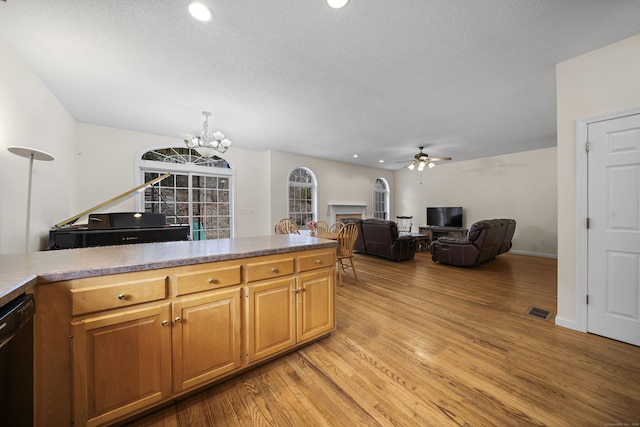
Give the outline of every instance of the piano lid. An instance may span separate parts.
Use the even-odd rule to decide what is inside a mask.
[[[61,227],[68,226],[75,223],[78,219],[95,211],[112,205],[125,199],[136,193],[144,190],[150,186],[170,176],[170,173],[166,173],[154,179],[110,199],[83,212],[61,222],[54,225],[53,229],[57,229]]]

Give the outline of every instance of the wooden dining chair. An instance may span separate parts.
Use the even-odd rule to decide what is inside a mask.
[[[342,276],[346,268],[351,268],[353,271],[355,280],[358,281],[357,276],[353,261],[355,243],[358,235],[358,229],[356,223],[351,223],[344,225],[338,234],[337,240],[338,244],[336,256],[337,270],[338,268],[340,286],[342,286]]]
[[[329,233],[329,228],[328,224],[324,221],[320,220],[321,221],[317,221],[317,236],[320,237],[326,237]]]
[[[344,226],[344,223],[340,222],[339,222],[332,224],[328,231],[329,235],[332,236],[338,236],[338,235],[340,231]]]
[[[275,226],[275,234],[300,234],[297,226],[294,221],[288,218],[284,218],[278,222]]]

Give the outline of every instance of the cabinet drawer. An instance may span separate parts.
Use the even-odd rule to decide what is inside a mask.
[[[233,265],[231,266],[219,267],[211,266],[211,268],[195,272],[184,273],[176,275],[177,281],[177,295],[182,295],[239,284],[241,283],[241,265]]]
[[[98,311],[123,307],[164,299],[167,295],[167,276],[131,281],[99,286],[74,289],[70,289],[71,297],[71,308],[72,316]]]
[[[247,282],[250,282],[288,275],[292,275],[294,272],[294,258],[278,258],[278,259],[263,261],[264,262],[248,263],[246,270],[247,276]]]
[[[335,261],[335,254],[332,252],[325,252],[321,253],[306,255],[299,257],[299,271],[301,272],[306,271],[333,266]]]

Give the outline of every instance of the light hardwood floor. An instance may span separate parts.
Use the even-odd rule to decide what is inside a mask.
[[[529,306],[556,311],[556,260],[507,253],[478,267],[465,269],[433,264],[428,253],[418,253],[413,261],[399,263],[362,255],[354,258],[359,280],[356,284],[351,274],[346,274],[344,286],[337,290],[337,331],[329,337],[133,422],[132,426],[431,426],[517,426],[536,425],[559,426],[631,426],[640,424],[640,348],[590,334],[573,331],[525,314]]]

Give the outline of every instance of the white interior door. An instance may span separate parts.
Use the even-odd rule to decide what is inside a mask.
[[[588,156],[588,215],[590,219],[588,234],[588,282],[587,331],[640,346],[640,114],[588,124],[589,151]]]

